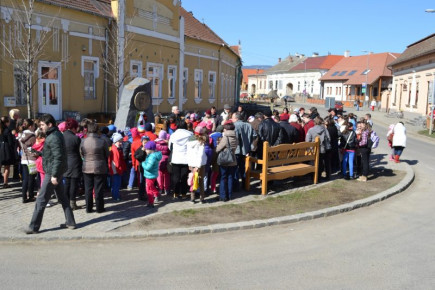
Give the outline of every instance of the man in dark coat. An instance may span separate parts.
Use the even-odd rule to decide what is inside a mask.
[[[259,124],[259,128],[258,133],[259,139],[257,151],[258,152],[257,156],[262,159],[263,144],[266,140],[269,144],[269,146],[275,146],[281,144],[282,135],[281,130],[281,126],[272,119],[272,111],[268,108],[264,113],[264,120]]]
[[[281,144],[291,144],[296,143],[298,142],[299,134],[296,128],[291,125],[290,124],[286,118],[285,119],[285,116],[283,120],[280,119],[279,122],[278,122],[282,129],[282,137]],[[280,118],[278,115],[277,118]]]
[[[80,154],[80,148],[81,140],[76,134],[78,126],[78,122],[73,119],[69,119],[65,121],[67,130],[63,133],[65,142],[65,151],[66,149],[68,168],[64,174],[65,182],[65,194],[69,197],[70,201],[71,209],[76,210],[77,209],[76,200],[76,196],[78,189],[80,179],[82,172],[82,160]]]
[[[67,169],[67,157],[64,138],[56,125],[56,122],[53,116],[49,114],[44,114],[40,120],[40,129],[46,133],[46,139],[44,144],[44,148],[42,152],[43,168],[45,175],[39,194],[37,198],[33,215],[29,227],[25,232],[27,234],[34,234],[38,233],[41,225],[45,208],[53,192],[56,191],[58,198],[62,205],[66,220],[65,224],[61,224],[62,228],[76,229],[76,224],[72,209],[71,210],[69,199],[65,193],[63,183],[62,181],[63,175]]]

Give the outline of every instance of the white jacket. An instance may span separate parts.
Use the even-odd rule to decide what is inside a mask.
[[[183,129],[177,129],[170,137],[168,145],[171,150],[171,145],[172,147],[172,156],[171,163],[176,164],[183,164],[187,165],[188,163],[187,152],[187,144],[188,140],[193,134],[193,133],[187,130]]]
[[[406,147],[406,141],[407,139],[406,134],[406,130],[405,126],[401,123],[399,122],[394,126],[393,133],[394,133],[392,145],[393,147],[396,146]]]
[[[194,167],[199,168],[207,164],[207,156],[205,152],[205,148],[204,144],[202,144],[197,140],[192,140],[187,142],[187,150],[188,166],[190,167]]]

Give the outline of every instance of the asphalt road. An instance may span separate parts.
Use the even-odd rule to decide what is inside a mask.
[[[3,289],[103,289],[212,289],[422,289],[435,289],[435,239],[434,154],[429,154],[435,145],[408,135],[408,146],[403,153],[403,159],[412,165],[416,173],[416,180],[408,190],[390,199],[372,206],[336,216],[284,226],[276,226],[254,230],[205,235],[137,240],[47,242],[0,244],[0,279]],[[386,154],[389,150],[384,141],[376,152]],[[375,126],[378,135],[385,136],[386,131],[383,127]],[[362,184],[354,181],[357,186],[370,186],[370,182]]]

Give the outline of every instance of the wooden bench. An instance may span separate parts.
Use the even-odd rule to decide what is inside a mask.
[[[284,144],[270,147],[268,142],[264,142],[263,147],[263,158],[261,159],[250,157],[246,157],[245,170],[246,175],[245,186],[246,191],[250,189],[250,181],[251,177],[260,179],[262,183],[261,185],[262,195],[267,194],[267,185],[268,181],[277,180],[282,180],[290,177],[301,176],[310,173],[314,173],[314,184],[316,184],[318,180],[319,152],[320,138],[316,137],[315,142],[304,142],[292,144]],[[253,169],[255,164],[261,165],[261,171]]]

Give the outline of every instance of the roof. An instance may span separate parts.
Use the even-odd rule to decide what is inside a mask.
[[[359,85],[366,82],[370,85],[381,77],[391,77],[392,75],[391,70],[388,69],[387,65],[398,57],[401,54],[395,53],[381,53],[349,57],[344,57],[325,74],[320,80],[323,81],[341,81],[348,85]],[[370,70],[367,75],[363,73],[368,69]]]
[[[306,58],[306,60],[301,63],[300,63],[291,69],[292,72],[296,71],[323,70],[328,70],[332,67],[344,57],[345,56],[339,55],[328,55],[326,56],[310,57]]]
[[[409,45],[405,51],[395,60],[390,63],[389,66],[393,66],[420,57],[430,54],[435,53],[435,34],[432,34],[414,43]]]
[[[267,70],[266,71],[265,73],[268,74],[281,73],[285,73],[289,72],[289,71],[300,63],[302,62],[307,58],[296,56],[292,56],[290,55],[274,66]]]
[[[111,0],[54,0],[36,0],[39,2],[48,4],[77,10],[98,15],[105,17],[112,17]]]
[[[238,45],[233,45],[235,46],[230,46],[230,47],[236,54],[240,56],[240,46]]]
[[[243,77],[243,81],[244,83],[248,83],[248,76],[253,75],[258,75],[263,73],[265,71],[262,69],[243,69],[242,67]]]
[[[219,37],[214,31],[209,28],[206,24],[202,23],[195,18],[191,12],[187,12],[183,7],[180,7],[180,14],[185,20],[185,36],[195,39],[201,40],[209,42],[220,45],[223,44],[227,45],[224,40]]]

